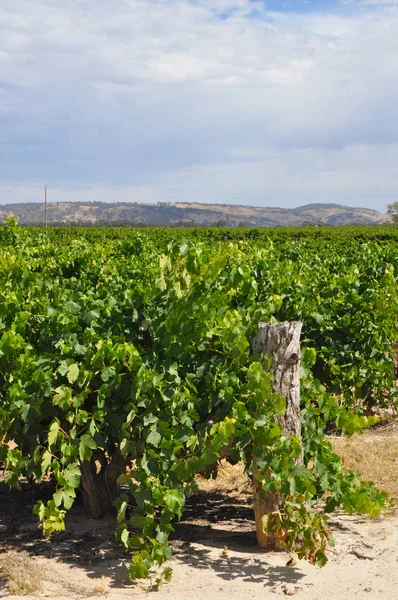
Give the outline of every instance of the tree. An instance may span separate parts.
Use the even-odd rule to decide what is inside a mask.
[[[392,221],[395,223],[398,223],[398,202],[393,202],[395,203],[389,204],[387,206],[387,214],[392,217]]]

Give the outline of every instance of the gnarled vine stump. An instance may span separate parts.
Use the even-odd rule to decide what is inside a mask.
[[[90,517],[96,519],[100,519],[112,510],[113,503],[117,495],[117,478],[126,471],[126,466],[127,462],[119,456],[115,456],[110,461],[103,451],[95,450],[91,460],[82,462],[80,466],[81,472],[81,486],[85,508]]]

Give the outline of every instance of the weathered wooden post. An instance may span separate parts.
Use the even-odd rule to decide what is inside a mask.
[[[271,368],[273,375],[272,392],[286,398],[286,413],[282,418],[278,419],[278,423],[286,435],[295,435],[301,440],[300,402],[300,336],[302,323],[296,322],[284,322],[280,323],[259,323],[257,335],[252,340],[253,352],[265,354],[272,359]],[[264,531],[263,524],[263,516],[279,510],[283,504],[283,499],[280,494],[261,494],[261,483],[256,481],[255,476],[258,472],[257,459],[254,455],[253,460],[254,511],[256,524],[257,540],[260,547],[266,549],[275,548],[276,542],[273,536]],[[264,368],[268,369],[268,363]]]

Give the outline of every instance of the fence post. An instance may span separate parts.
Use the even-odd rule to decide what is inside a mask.
[[[272,392],[286,398],[286,414],[278,420],[278,424],[283,430],[285,435],[295,435],[301,440],[300,402],[300,336],[302,323],[294,322],[270,323],[258,323],[258,334],[252,339],[252,348],[255,353],[262,353],[272,358],[271,369],[273,373]],[[256,456],[253,456],[253,483],[254,501],[253,499],[258,545],[264,549],[271,549],[277,547],[273,536],[264,531],[262,519],[264,515],[277,511],[283,506],[283,498],[278,494],[261,494],[261,483],[256,481],[255,476],[258,471]],[[268,363],[263,367],[268,369]]]

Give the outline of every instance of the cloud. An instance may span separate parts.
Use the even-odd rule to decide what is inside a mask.
[[[266,4],[239,0],[126,0],[116,3],[109,0],[15,0],[0,7],[0,154],[0,178],[10,183],[61,182],[65,185],[123,186],[119,189],[156,189],[155,198],[167,189],[162,196],[196,194],[188,180],[209,181],[198,193],[232,200],[234,189],[245,190],[235,177],[252,178],[256,183],[256,197],[267,197],[269,180],[260,174],[279,176],[272,188],[285,205],[295,203],[294,188],[327,200],[338,187],[346,191],[347,201],[363,188],[364,200],[387,174],[391,185],[397,182],[380,157],[393,156],[398,144],[398,14],[394,6],[365,7],[349,12],[267,12]],[[361,168],[354,148],[363,149]],[[301,183],[294,173],[302,173],[308,184]],[[289,177],[296,182],[293,188],[282,180]],[[267,163],[274,165],[271,173],[264,167]]]

